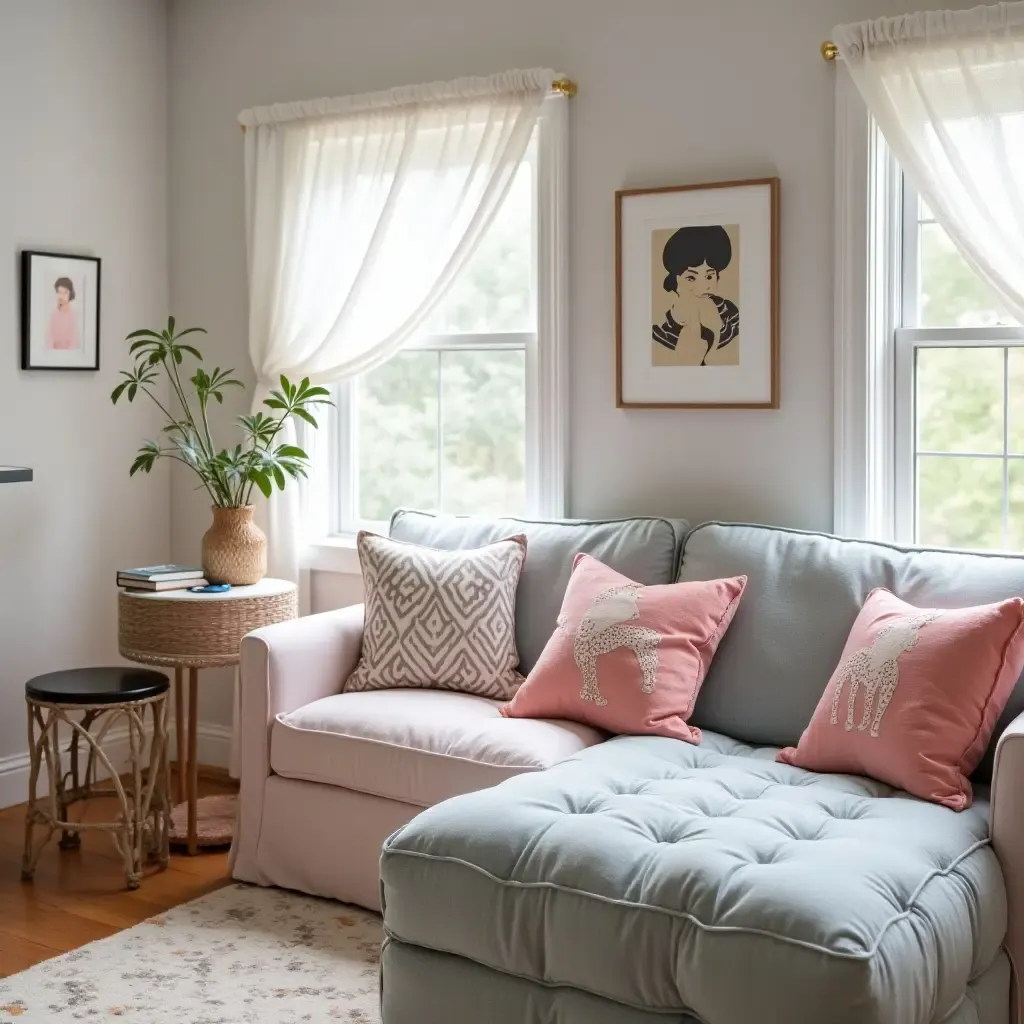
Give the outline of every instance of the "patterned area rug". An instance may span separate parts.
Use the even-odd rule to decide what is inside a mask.
[[[116,1021],[134,1024],[291,1024],[342,1021],[348,1024],[379,1024],[378,975],[382,928],[379,916],[350,906],[278,890],[234,884],[122,932],[50,960],[0,981],[0,1021],[19,1020],[19,1024]]]

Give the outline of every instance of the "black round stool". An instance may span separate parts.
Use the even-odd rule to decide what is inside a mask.
[[[144,854],[166,867],[169,857],[170,806],[167,731],[167,698],[170,680],[161,672],[140,668],[102,667],[54,672],[31,679],[25,689],[28,713],[30,773],[22,879],[31,881],[40,854],[55,831],[61,830],[60,849],[77,849],[82,831],[109,831],[124,862],[128,889],[139,888]],[[68,810],[72,804],[97,796],[115,796],[121,807],[117,819],[107,822],[69,821]],[[129,754],[129,779],[125,782],[101,746],[113,725],[126,719]],[[49,782],[49,798],[36,799],[38,776],[45,759]],[[147,708],[152,712],[152,735],[145,764]],[[110,785],[102,789],[96,787],[97,767],[105,769]],[[79,747],[89,751],[84,774],[79,771]],[[34,842],[35,825],[47,830],[38,846]],[[70,770],[64,771],[61,747],[66,743]]]

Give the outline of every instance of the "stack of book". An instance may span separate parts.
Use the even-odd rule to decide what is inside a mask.
[[[158,591],[176,590],[208,585],[201,568],[184,565],[169,564],[121,570],[117,572],[117,586],[133,590]]]

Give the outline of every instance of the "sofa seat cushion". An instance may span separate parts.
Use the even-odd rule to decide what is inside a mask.
[[[751,748],[706,730],[701,747],[662,737],[617,737],[547,771],[432,807],[387,840],[381,862],[385,928],[397,940],[471,958],[495,969],[550,985],[567,985],[635,1007],[692,1016],[711,1024],[764,1020],[807,1024],[925,1024],[948,1015],[997,956],[1006,928],[1006,902],[1001,870],[988,844],[987,794],[982,792],[971,809],[957,813],[861,777],[819,775],[774,761],[776,748]]]
[[[414,689],[398,689],[335,694],[276,718],[271,735],[271,769],[280,776],[330,784],[427,808],[449,797],[485,788],[521,773],[542,770],[604,739],[604,734],[583,724],[538,720],[507,720],[498,713],[501,702],[464,693]]]

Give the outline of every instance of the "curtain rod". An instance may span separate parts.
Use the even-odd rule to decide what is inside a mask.
[[[576,96],[578,91],[578,86],[576,82],[567,78],[561,78],[554,80],[551,84],[551,92],[559,93],[568,98],[572,98]],[[243,133],[247,130],[244,124],[239,126]]]
[[[820,52],[824,60],[830,62],[834,62],[839,55],[839,48],[833,41],[824,41],[820,47]]]

